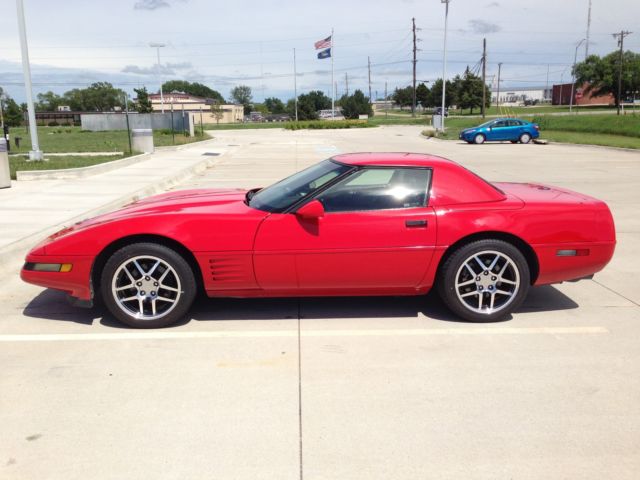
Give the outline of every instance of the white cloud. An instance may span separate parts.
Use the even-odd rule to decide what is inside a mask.
[[[468,22],[470,28],[473,33],[478,34],[482,34],[495,33],[500,31],[501,29],[499,25],[482,20],[478,19],[473,19]]]

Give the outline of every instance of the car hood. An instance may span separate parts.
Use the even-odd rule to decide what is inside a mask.
[[[45,243],[81,230],[101,224],[136,216],[194,212],[206,209],[208,214],[225,213],[231,213],[240,209],[249,209],[244,202],[246,190],[238,189],[193,189],[175,191],[152,196],[136,201],[118,210],[80,221],[55,233],[42,242]]]

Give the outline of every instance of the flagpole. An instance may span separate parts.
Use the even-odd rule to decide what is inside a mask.
[[[331,77],[332,99],[332,120],[334,120],[335,108],[335,95],[334,72],[334,59],[335,47],[334,30],[332,27],[331,36],[331,51],[330,49],[331,57]]]
[[[294,47],[293,50],[294,72],[294,89],[295,101],[294,99],[295,107],[295,120],[297,123],[298,119],[298,105],[297,86],[297,82],[296,61],[296,50]]]

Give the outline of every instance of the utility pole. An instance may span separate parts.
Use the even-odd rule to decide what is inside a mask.
[[[294,47],[293,51],[294,71],[294,92],[295,100],[294,98],[295,112],[295,121],[298,122],[298,105],[297,84],[297,77],[296,56],[296,50]]]
[[[548,63],[547,67],[546,82],[545,90],[545,94],[543,96],[546,101],[546,96],[549,89],[549,74],[550,66]]]
[[[370,105],[372,103],[371,92],[371,65],[370,58],[368,55],[368,79],[369,97],[369,101]],[[414,99],[415,97],[415,89],[414,91]],[[415,77],[415,70],[414,72],[414,79]],[[415,104],[415,99],[414,102]]]
[[[164,102],[162,84],[162,78],[160,58],[160,48],[166,47],[166,44],[160,43],[150,43],[149,46],[153,48],[156,48],[157,52],[157,70],[160,87],[161,111],[164,114]]]
[[[586,35],[585,56],[585,61],[589,54],[590,32],[591,20],[591,16],[592,0],[589,0],[588,5],[588,11],[587,26]]]
[[[618,39],[618,45],[620,46],[619,61],[618,85],[617,100],[617,115],[620,115],[622,97],[621,96],[622,86],[623,58],[624,51],[623,50],[624,38],[633,32],[623,30],[619,33],[614,33],[613,36]]]
[[[570,101],[570,105],[569,112],[571,113],[572,111],[574,98],[575,82],[575,69],[577,61],[577,53],[580,46],[585,40],[586,39],[582,39],[576,46],[575,50],[574,61],[572,69],[572,81],[571,88]]]
[[[349,94],[348,74],[348,73],[349,72],[345,72],[345,82],[346,96],[350,95]]]
[[[441,131],[444,132],[445,130],[445,111],[446,89],[446,74],[447,52],[447,40],[448,18],[449,4],[451,0],[441,0],[441,3],[445,3],[445,14],[444,31],[443,54],[443,64],[442,87],[442,99],[441,122]]]
[[[387,81],[385,81],[385,99],[384,97],[385,103],[385,119],[388,115],[388,105],[387,100],[388,102],[387,85]]]
[[[486,114],[485,110],[486,104],[486,37],[483,40],[483,45],[482,68],[482,104],[481,109],[482,117],[484,120]]]
[[[28,112],[29,125],[32,149],[29,153],[29,161],[39,161],[43,160],[43,153],[40,149],[39,145],[37,127],[35,116],[35,112],[33,100],[31,74],[27,41],[23,0],[16,0],[18,17],[18,22],[24,80]]]
[[[500,84],[501,70],[502,62],[501,62],[499,63],[498,64],[498,70],[497,87],[496,104],[496,108],[499,109],[500,95]]]
[[[412,108],[412,116],[415,117],[416,115],[416,68],[417,60],[416,53],[417,55],[416,37],[416,33],[415,18],[412,18],[413,45],[413,80],[412,85],[413,85]]]

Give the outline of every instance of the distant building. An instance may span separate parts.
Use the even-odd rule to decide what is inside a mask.
[[[163,103],[160,94],[149,94],[149,99],[151,102],[153,111],[158,112],[162,111],[164,103],[164,112],[170,112],[173,107],[173,112],[183,112],[196,113],[199,115],[202,111],[203,123],[234,123],[243,121],[244,110],[242,105],[224,104],[220,105],[222,117],[217,120],[211,110],[211,106],[216,103],[214,99],[194,96],[180,92],[163,93]]]
[[[522,106],[531,103],[547,103],[551,102],[552,96],[552,89],[544,87],[530,87],[508,88],[502,88],[501,86],[499,94],[499,104],[506,106]],[[493,88],[491,94],[491,100],[492,104],[496,104],[498,91],[497,88]]]
[[[615,99],[613,95],[609,94],[597,96],[593,95],[592,92],[587,92],[588,82],[581,85],[575,85],[574,90],[574,94],[573,105],[579,106],[586,105],[602,105],[606,106],[615,104]],[[567,83],[565,84],[553,85],[553,94],[552,105],[571,105],[571,97],[572,83]]]
[[[61,105],[57,106],[57,111],[60,112],[71,112],[71,110],[70,106],[66,105]]]

